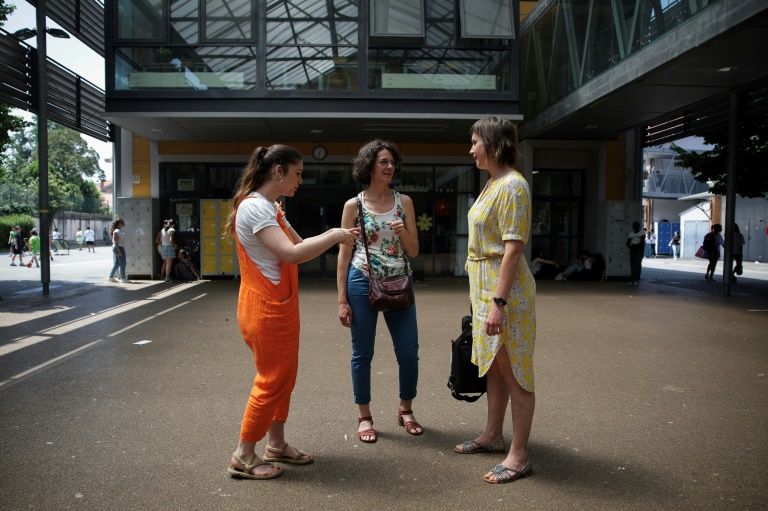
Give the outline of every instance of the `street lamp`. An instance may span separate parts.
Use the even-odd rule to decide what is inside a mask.
[[[38,144],[39,188],[39,208],[41,247],[41,279],[43,295],[47,297],[49,293],[50,273],[50,247],[49,240],[50,234],[48,156],[47,107],[47,63],[46,33],[58,38],[70,38],[67,33],[59,29],[46,27],[46,11],[45,0],[37,0],[36,19],[36,29],[25,28],[17,31],[13,34],[17,39],[22,40],[37,36],[37,58],[36,67],[37,89]]]

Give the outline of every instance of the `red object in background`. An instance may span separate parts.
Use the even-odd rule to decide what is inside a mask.
[[[438,216],[443,217],[448,216],[451,208],[451,202],[444,198],[437,201],[435,205],[435,210]]]

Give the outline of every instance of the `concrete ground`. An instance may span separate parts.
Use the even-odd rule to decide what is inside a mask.
[[[703,280],[703,261],[646,259],[640,287],[613,280],[605,283],[539,282],[537,298],[538,332],[536,355],[537,407],[530,447],[535,475],[508,485],[488,485],[481,476],[504,456],[454,454],[453,445],[478,435],[485,423],[485,399],[472,404],[454,400],[446,386],[449,367],[449,341],[459,334],[461,317],[469,311],[466,279],[419,281],[416,289],[420,336],[420,386],[413,408],[426,433],[414,438],[396,425],[397,367],[382,320],[373,371],[373,407],[379,443],[359,443],[349,373],[350,335],[337,321],[334,280],[304,279],[301,283],[301,365],[287,430],[289,442],[313,453],[317,461],[309,466],[286,466],[283,477],[269,481],[232,480],[225,472],[254,373],[251,355],[241,339],[236,322],[237,280],[215,280],[189,284],[140,281],[129,284],[106,283],[110,254],[105,249],[95,254],[73,252],[54,261],[50,296],[42,298],[36,270],[0,265],[0,510],[41,509],[140,510],[351,509],[522,509],[533,510],[766,509],[768,468],[768,265],[749,264],[727,298],[720,283]]]

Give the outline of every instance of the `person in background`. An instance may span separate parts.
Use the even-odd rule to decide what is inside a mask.
[[[62,246],[60,241],[62,236],[60,232],[55,227],[51,235],[52,239],[53,247],[55,252],[58,252],[59,249],[63,249],[63,246]]]
[[[630,269],[630,285],[638,285],[641,273],[643,254],[645,250],[646,233],[640,227],[640,223],[636,221],[632,225],[632,230],[628,235],[626,245],[629,249]]]
[[[281,196],[293,197],[302,181],[303,164],[301,152],[284,144],[255,148],[237,185],[225,230],[226,234],[235,238],[241,272],[241,281],[238,302],[238,322],[243,339],[253,353],[256,374],[241,424],[239,442],[231,457],[228,472],[232,477],[251,479],[271,479],[282,475],[282,469],[273,463],[308,464],[314,461],[313,456],[289,445],[285,439],[285,424],[288,418],[291,396],[297,378],[300,322],[298,290],[298,264],[313,259],[337,244],[352,245],[360,230],[335,228],[317,236],[302,239],[289,223],[276,200]],[[257,442],[267,436],[267,443],[263,457],[255,452]]]
[[[721,234],[722,230],[722,224],[714,224],[710,233],[706,234],[702,244],[702,245],[707,254],[707,258],[709,262],[705,274],[705,279],[712,281],[714,278],[714,273],[718,261],[720,257],[720,247],[724,245],[724,240]]]
[[[564,271],[558,274],[555,278],[555,280],[562,281],[575,279],[575,276],[584,269],[589,267],[591,263],[591,254],[589,250],[582,251],[578,260],[571,261]]]
[[[19,258],[19,266],[24,266],[23,257],[23,241],[22,237],[20,233],[20,226],[16,225],[13,229],[14,231],[12,247],[12,260],[10,266],[17,266],[15,262],[17,255]]]
[[[35,228],[30,231],[30,240],[29,238],[30,249],[31,261],[26,264],[30,268],[33,261],[36,267],[39,267],[38,256],[40,253],[41,248],[41,244],[40,239]]]
[[[736,275],[742,275],[743,271],[743,247],[745,243],[745,239],[739,228],[738,224],[734,223],[731,238],[733,249],[733,257],[735,264],[733,271],[732,282],[737,282]]]
[[[173,261],[176,256],[175,247],[176,249],[175,231],[174,227],[175,223],[173,219],[165,220],[163,227],[157,234],[156,241],[160,240],[161,248],[161,255],[163,262],[160,275],[165,274],[165,282],[170,282],[173,266]]]
[[[107,280],[112,282],[131,283],[126,277],[126,270],[127,256],[125,246],[125,234],[123,230],[125,223],[121,217],[113,221],[111,229],[113,244],[114,263]],[[117,280],[115,274],[119,271],[119,276]]]
[[[102,235],[104,244],[106,247],[109,243],[109,235],[108,230],[105,226],[102,233]]]
[[[358,438],[364,443],[375,443],[378,437],[373,427],[373,415],[370,410],[371,394],[371,364],[374,353],[376,332],[379,311],[372,308],[368,300],[369,276],[407,275],[411,273],[404,256],[412,258],[418,255],[419,246],[413,200],[389,188],[392,180],[399,171],[402,163],[401,155],[392,142],[376,139],[362,146],[353,162],[352,175],[354,180],[366,189],[345,203],[342,214],[342,227],[352,228],[359,220],[357,200],[361,200],[365,233],[372,268],[368,264],[365,248],[361,239],[354,247],[341,247],[337,264],[338,317],[342,325],[350,329],[352,346],[351,371],[354,403],[358,406]],[[399,385],[399,402],[396,421],[411,435],[421,435],[424,431],[412,412],[412,403],[417,394],[418,372],[418,330],[415,304],[406,309],[382,312],[390,334],[398,363]]]
[[[532,260],[529,265],[531,272],[536,280],[555,279],[563,272],[559,272],[562,268],[556,261],[544,258],[542,253],[538,252],[536,256]]]
[[[87,248],[88,252],[92,252],[95,253],[95,234],[93,230],[88,225],[84,234],[84,238]]]
[[[473,361],[478,367],[480,376],[487,375],[487,420],[485,430],[480,436],[455,446],[455,451],[462,454],[471,454],[484,452],[503,453],[505,449],[503,425],[507,407],[511,402],[512,426],[511,446],[505,459],[482,477],[488,484],[508,483],[531,474],[533,469],[528,446],[535,406],[533,358],[536,334],[535,300],[536,284],[524,256],[524,249],[531,233],[531,198],[529,185],[516,168],[518,155],[517,128],[510,120],[491,116],[477,121],[471,128],[471,154],[478,169],[488,170],[490,177],[468,214],[468,256],[466,264],[469,280],[472,309]]]
[[[84,232],[83,232],[81,227],[78,227],[78,229],[76,233],[76,241],[78,245],[78,251],[82,251],[82,245],[84,241]]]
[[[656,258],[656,252],[655,247],[656,237],[653,229],[647,230],[646,239],[646,248],[645,252],[647,257]]]
[[[183,280],[200,280],[201,278],[194,265],[188,256],[186,250],[183,249],[179,251],[178,256],[179,261],[174,268],[174,276]]]
[[[675,231],[673,236],[669,243],[672,250],[673,260],[679,258],[681,237],[679,231]]]

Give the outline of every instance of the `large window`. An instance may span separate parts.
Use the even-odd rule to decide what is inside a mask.
[[[505,0],[461,0],[461,33],[464,38],[514,38],[514,28],[512,6],[512,2]]]
[[[423,4],[421,0],[371,0],[371,36],[376,37],[424,37],[424,19]]]
[[[357,55],[359,42],[358,31],[359,17],[357,0],[331,0],[324,2],[297,0],[270,3],[268,7],[266,24],[267,36],[266,67],[266,90],[358,90]]]
[[[319,91],[359,92],[364,96],[370,91],[431,91],[487,93],[516,92],[516,42],[508,37],[514,32],[511,4],[506,0],[479,0],[475,2],[452,0],[254,0],[116,0],[105,5],[116,25],[112,42],[113,86],[116,91],[187,90],[192,96],[196,90],[250,91],[264,96],[274,92]]]
[[[121,39],[148,40],[162,40],[165,36],[164,4],[163,0],[117,0],[117,37]]]

